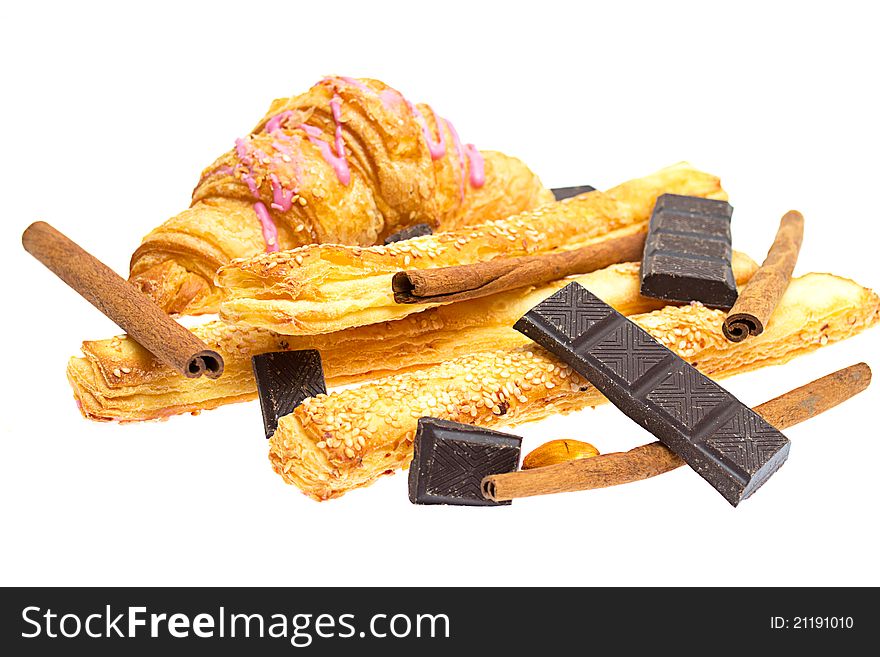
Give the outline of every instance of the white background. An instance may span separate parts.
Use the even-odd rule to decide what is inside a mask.
[[[19,234],[33,219],[48,220],[123,274],[141,236],[185,206],[202,169],[256,123],[273,98],[303,91],[327,73],[380,78],[453,120],[465,140],[520,156],[551,186],[591,183],[602,189],[684,159],[721,176],[734,204],[734,245],[761,261],[783,211],[797,207],[808,219],[798,272],[829,271],[880,287],[878,256],[878,17],[871,3],[600,3],[352,2],[141,3],[136,10],[119,3],[4,3],[0,15],[2,170],[2,412],[0,416],[0,584],[134,585],[727,584],[880,584],[877,524],[880,384],[835,410],[786,432],[794,443],[789,463],[754,497],[735,510],[687,467],[642,483],[612,489],[520,500],[503,509],[410,506],[401,473],[330,503],[315,504],[270,471],[257,402],[156,423],[125,425],[91,423],[79,417],[64,377],[65,364],[83,339],[113,336],[117,329],[22,250]],[[830,371],[864,359],[880,370],[880,329],[786,364],[726,381],[745,403],[757,404]],[[548,439],[565,436],[589,440],[603,451],[625,450],[649,438],[613,407],[521,427],[527,450]]]

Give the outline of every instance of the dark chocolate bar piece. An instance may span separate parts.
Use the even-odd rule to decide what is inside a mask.
[[[431,226],[425,223],[419,223],[392,234],[385,238],[384,243],[386,245],[393,243],[427,235],[431,235],[433,232]]]
[[[298,350],[266,353],[252,357],[252,366],[256,381],[267,440],[275,432],[279,418],[290,413],[306,398],[326,393],[326,388],[320,355],[317,350]]]
[[[732,255],[730,225],[733,208],[725,201],[666,194],[658,198],[651,218],[641,266],[641,295],[679,302],[699,301],[707,306],[729,310],[737,299],[737,290],[731,263]]]
[[[590,192],[595,191],[595,188],[589,185],[584,185],[580,186],[566,187],[555,188],[551,189],[556,201],[560,201],[564,199],[569,198]]]
[[[754,492],[783,464],[789,454],[790,442],[784,435],[721,387],[657,341],[640,327],[620,314],[577,283],[572,283],[533,308],[515,324],[514,328],[557,356],[586,378],[605,396],[632,419],[656,436],[709,482],[734,506]]]
[[[421,417],[419,421],[414,443],[414,456],[409,471],[409,500],[415,504],[440,504],[482,506],[508,505],[511,501],[495,502],[485,498],[481,491],[481,480],[488,475],[515,471],[519,461],[521,441],[520,437],[470,425],[429,417]]]

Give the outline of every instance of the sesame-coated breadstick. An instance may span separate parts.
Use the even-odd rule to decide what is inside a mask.
[[[393,376],[349,390],[309,398],[291,414],[282,418],[270,442],[270,458],[274,471],[318,501],[333,498],[408,465],[418,417],[430,416],[489,427],[508,426],[594,405],[605,401],[597,391],[569,368],[532,344],[459,358],[431,368]],[[638,324],[705,373],[718,378],[782,362],[831,342],[846,338],[877,322],[880,317],[880,297],[851,281],[826,274],[810,274],[792,281],[764,334],[737,345],[726,340],[721,329],[725,313],[698,305],[671,307],[632,318]]]
[[[391,285],[394,273],[407,269],[422,269],[468,264],[504,257],[514,257],[580,248],[603,240],[640,232],[645,228],[656,198],[666,192],[718,199],[727,198],[718,178],[682,164],[627,182],[604,192],[594,192],[495,221],[382,246],[365,248],[327,244],[317,244],[234,262],[218,271],[216,281],[224,296],[220,315],[225,319],[292,335],[318,334],[397,319],[439,304],[396,304]]]
[[[326,335],[306,336],[282,336],[264,329],[214,322],[193,329],[196,335],[221,353],[226,361],[225,375],[212,385],[196,384],[176,375],[125,335],[106,340],[83,342],[84,358],[72,358],[68,364],[68,377],[83,414],[91,419],[144,420],[210,408],[255,397],[256,389],[250,362],[251,356],[272,351],[312,349],[320,350],[326,380],[330,386],[361,382],[405,370],[433,365],[465,354],[524,344],[527,340],[510,326],[528,309],[565,285],[565,281],[493,295],[482,299],[441,306],[399,320],[354,328]],[[621,263],[576,278],[580,282],[627,316],[662,307],[662,302],[639,295],[639,263]],[[758,265],[746,255],[734,252],[733,267],[739,284],[745,283]]]

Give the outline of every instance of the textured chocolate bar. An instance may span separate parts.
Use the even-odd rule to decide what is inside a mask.
[[[791,443],[785,436],[725,390],[657,341],[637,325],[620,314],[577,283],[572,283],[533,308],[513,327],[557,356],[586,378],[605,396],[632,419],[655,435],[710,483],[734,506],[754,492],[779,468],[788,456]]]
[[[409,472],[409,500],[415,504],[440,504],[482,506],[510,505],[510,501],[496,502],[485,498],[481,491],[481,480],[488,475],[515,471],[519,462],[521,438],[516,436],[470,425],[423,416],[419,421],[414,443],[414,455]]]
[[[384,241],[385,245],[418,237],[432,234],[432,228],[427,223],[419,223],[404,229],[386,237]]]
[[[641,293],[645,296],[680,302],[698,301],[710,307],[730,309],[738,297],[731,262],[732,255],[730,225],[733,208],[724,201],[666,194],[658,198],[652,214],[641,267]]]
[[[313,350],[302,350],[266,353],[252,357],[252,366],[257,385],[266,436],[267,440],[275,432],[279,418],[292,412],[305,398],[327,393],[319,351]]]
[[[564,187],[551,189],[556,201],[560,201],[564,199],[576,196],[589,192],[595,191],[595,188],[589,185],[582,185],[584,186]]]

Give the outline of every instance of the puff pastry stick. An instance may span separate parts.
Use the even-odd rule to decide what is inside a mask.
[[[265,117],[229,151],[205,170],[193,193],[191,208],[173,217],[146,236],[130,261],[131,280],[169,312],[191,313],[216,312],[218,297],[212,283],[215,270],[231,260],[322,241],[360,246],[378,243],[386,236],[414,223],[428,223],[435,229],[447,229],[503,217],[552,201],[553,196],[521,161],[496,152],[480,152],[471,144],[462,144],[454,127],[427,105],[410,103],[397,91],[377,80],[329,76],[301,95],[274,101]]]
[[[489,427],[508,426],[597,404],[605,400],[587,381],[534,344],[463,357],[424,370],[392,376],[357,388],[309,398],[291,414],[282,418],[270,442],[270,460],[274,471],[317,501],[336,497],[351,489],[367,485],[383,475],[407,466],[411,458],[412,444],[418,418],[424,415]],[[680,307],[671,306],[632,318],[655,337],[710,376],[720,378],[772,364],[779,364],[831,342],[846,338],[877,322],[880,317],[880,297],[851,281],[826,274],[810,274],[792,281],[763,335],[738,344],[728,342],[721,331],[725,313],[696,304]]]
[[[225,266],[218,271],[215,281],[222,290],[221,316],[228,321],[240,322],[291,335],[326,333],[352,327],[397,319],[439,304],[395,304],[390,283],[395,271],[467,264],[502,257],[512,257],[580,247],[614,236],[644,230],[657,197],[665,192],[720,199],[727,199],[718,178],[681,164],[620,185],[606,192],[592,192],[515,216],[464,229],[427,236],[385,246],[363,248],[328,245],[313,245],[289,251],[264,255]]]
[[[250,363],[251,355],[287,349],[319,349],[327,381],[332,385],[354,383],[409,369],[432,365],[465,354],[526,343],[527,339],[510,327],[525,312],[565,284],[561,282],[499,294],[489,297],[435,308],[397,321],[349,329],[340,332],[313,336],[283,336],[261,329],[214,322],[193,329],[197,336],[224,355],[225,373],[209,387],[176,375],[135,342],[124,336],[82,343],[83,358],[70,358],[67,374],[83,414],[89,418],[128,421],[156,419],[179,413],[202,410],[253,397],[257,394]],[[625,315],[661,308],[664,302],[639,295],[639,263],[622,263],[576,278]],[[758,266],[746,254],[734,253],[733,267],[738,283],[745,284]]]

